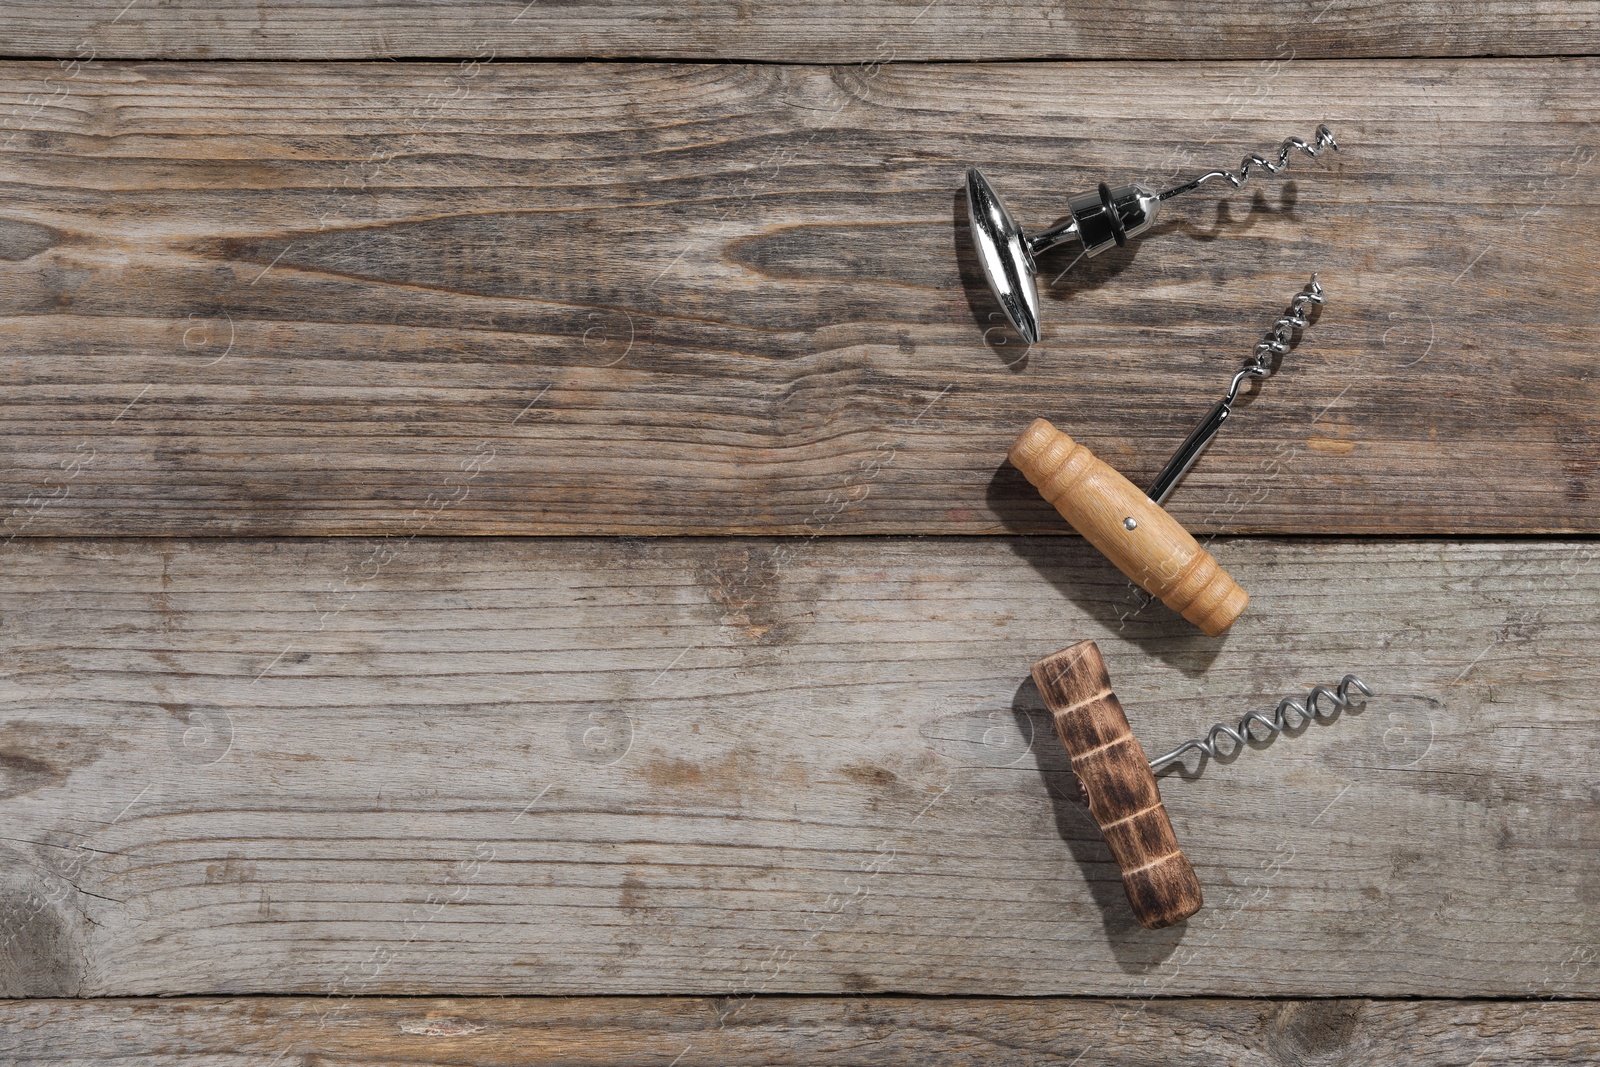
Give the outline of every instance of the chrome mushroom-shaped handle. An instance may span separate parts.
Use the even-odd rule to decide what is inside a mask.
[[[986,279],[1010,322],[1025,339],[1034,344],[1040,340],[1039,301],[1034,276],[1037,270],[1034,257],[1075,237],[1082,242],[1085,254],[1091,257],[1114,245],[1123,246],[1129,238],[1143,233],[1153,224],[1159,205],[1159,196],[1139,183],[1113,189],[1102,182],[1096,192],[1069,199],[1069,220],[1033,237],[1025,236],[980,170],[974,168],[967,171],[967,198],[972,237]]]

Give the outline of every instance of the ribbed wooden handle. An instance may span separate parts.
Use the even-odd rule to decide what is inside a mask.
[[[1063,517],[1130,579],[1212,637],[1222,634],[1242,613],[1250,598],[1178,522],[1123,476],[1043,418],[1036,420],[1014,443],[1008,457]]]
[[[1195,913],[1203,904],[1202,890],[1192,867],[1179,849],[1146,756],[1111,688],[1107,671],[1095,643],[1085,640],[1034,664],[1032,676],[1054,718],[1055,724],[1088,800],[1088,806],[1122,872],[1123,883],[1135,917],[1145,928],[1169,927]]]

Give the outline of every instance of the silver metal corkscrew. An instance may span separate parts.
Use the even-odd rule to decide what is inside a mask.
[[[1280,145],[1276,164],[1254,153],[1244,157],[1237,171],[1214,170],[1160,194],[1157,199],[1164,200],[1197,189],[1207,182],[1219,178],[1227,180],[1235,190],[1242,187],[1249,178],[1252,167],[1264,169],[1273,174],[1279,173],[1287,167],[1291,151],[1298,150],[1314,158],[1325,148],[1339,149],[1330,129],[1325,125],[1319,125],[1314,133],[1314,143],[1308,143],[1297,137],[1286,138]]]
[[[1160,472],[1146,495],[1156,503],[1162,505],[1178,482],[1194,464],[1230,415],[1243,381],[1249,378],[1267,378],[1273,373],[1272,361],[1288,352],[1292,346],[1294,331],[1304,329],[1310,325],[1308,313],[1310,306],[1324,304],[1323,290],[1314,272],[1306,287],[1292,299],[1290,306],[1274,323],[1233,378],[1223,398],[1215,404],[1179,447]]]
[[[1364,696],[1374,696],[1374,692],[1357,676],[1347,673],[1336,687],[1319,685],[1312,688],[1303,703],[1292,697],[1283,698],[1270,715],[1259,711],[1247,712],[1234,727],[1223,721],[1213,725],[1205,735],[1188,740],[1166,753],[1148,762],[1152,772],[1157,772],[1172,764],[1179,762],[1191,751],[1198,751],[1211,758],[1219,758],[1218,739],[1225,738],[1232,742],[1221,756],[1234,756],[1253,740],[1263,740],[1316,719],[1330,718],[1356,701],[1348,695],[1352,687]],[[1319,700],[1325,700],[1333,706],[1325,713],[1319,705]],[[1258,738],[1252,731],[1257,724],[1267,732]],[[1292,711],[1298,718],[1292,723],[1288,717]]]
[[[1236,171],[1213,170],[1158,194],[1141,183],[1112,187],[1101,181],[1096,191],[1068,198],[1068,220],[1031,237],[1015,222],[979,168],[967,171],[967,204],[973,242],[988,284],[1012,325],[1031,344],[1041,339],[1035,257],[1074,238],[1082,244],[1084,255],[1092,257],[1151,228],[1161,202],[1197,189],[1212,180],[1223,179],[1236,189],[1245,184],[1254,168],[1276,174],[1287,168],[1291,152],[1300,151],[1314,158],[1325,148],[1339,149],[1329,127],[1319,124],[1310,143],[1293,136],[1280,144],[1275,162],[1255,153],[1246,156]]]

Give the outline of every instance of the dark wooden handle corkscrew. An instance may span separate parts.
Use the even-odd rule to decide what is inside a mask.
[[[1099,826],[1118,865],[1134,915],[1143,926],[1154,929],[1173,925],[1198,911],[1203,902],[1201,887],[1191,866],[1179,848],[1146,755],[1132,731],[1112,687],[1102,657],[1093,641],[1083,641],[1033,664],[1032,675],[1049,710],[1087,798],[1090,813]]]

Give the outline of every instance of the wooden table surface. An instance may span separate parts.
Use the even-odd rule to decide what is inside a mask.
[[[1211,12],[1163,0],[1061,7],[971,0],[818,4],[167,2],[5,0],[0,23],[0,996],[0,1062],[22,1064],[1250,1064],[1591,1064],[1600,1059],[1600,153],[1600,8],[1591,3],[1361,5],[1249,1]],[[1125,581],[1003,462],[1009,441],[1042,414],[1145,483],[1313,270],[1328,303],[1169,503],[1254,598],[1228,636],[1209,639]],[[1097,640],[1136,732],[1152,751],[1354,671],[1378,694],[1328,722],[1160,777],[1168,814],[1208,893],[1205,910],[1175,929],[1140,929],[1027,668],[1082,638]],[[1325,124],[1341,148],[1234,193],[1174,199],[1145,240],[1091,261],[1043,257],[1043,341],[1007,339],[965,233],[962,172],[980,162],[1025,226],[1044,226],[1097,181],[1176,181]]]

